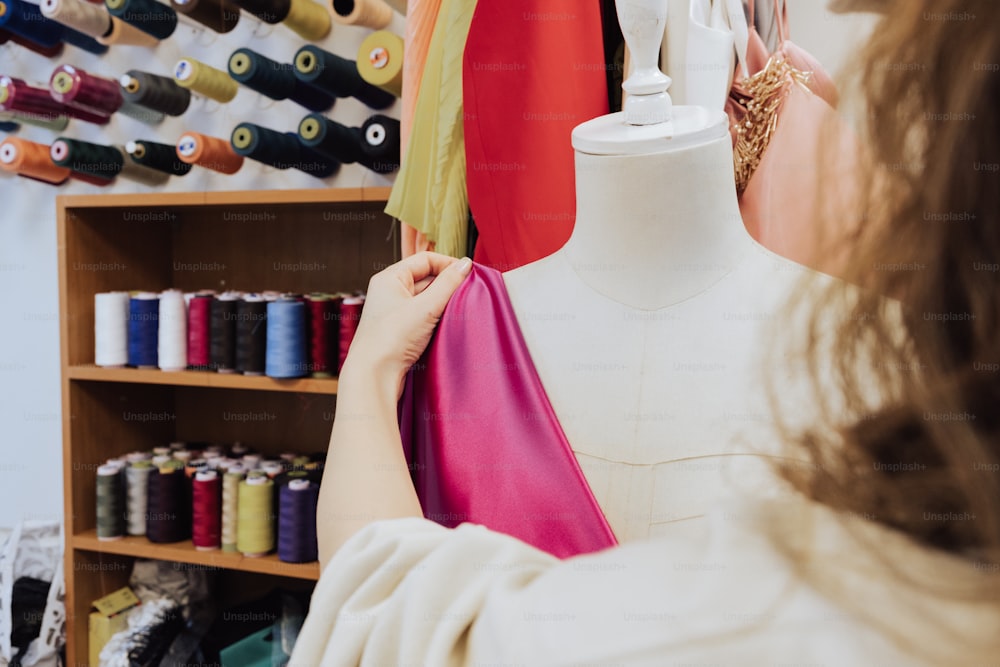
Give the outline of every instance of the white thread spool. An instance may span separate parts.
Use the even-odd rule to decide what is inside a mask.
[[[159,303],[158,356],[159,367],[165,371],[179,371],[187,368],[187,309],[183,293],[178,290],[167,290],[161,293]]]
[[[126,497],[127,527],[128,535],[146,535],[147,496],[149,476],[154,469],[152,463],[148,460],[139,460],[131,463],[126,469],[127,499]]]
[[[97,366],[112,368],[125,367],[128,361],[128,335],[129,293],[116,291],[96,294],[94,310],[95,314],[95,362]]]

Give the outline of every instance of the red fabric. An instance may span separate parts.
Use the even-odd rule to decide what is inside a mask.
[[[479,0],[473,17],[464,55],[463,84],[468,193],[470,206],[479,235],[474,259],[502,272],[550,255],[565,243],[571,233],[575,216],[574,158],[570,131],[581,123],[608,112],[600,0]]]
[[[522,336],[500,272],[474,264],[473,271],[451,298],[429,346],[408,377],[400,404],[400,430],[417,493],[426,517],[450,528],[469,521],[502,532],[563,558],[616,545],[612,530],[593,495],[547,397]]]

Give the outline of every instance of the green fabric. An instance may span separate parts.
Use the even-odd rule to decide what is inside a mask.
[[[429,48],[415,110],[412,128],[401,166],[385,209],[386,213],[404,221],[423,233],[434,243],[436,252],[457,257],[464,256],[467,247],[468,207],[463,121],[463,93],[462,86],[463,54],[477,0],[443,0]]]

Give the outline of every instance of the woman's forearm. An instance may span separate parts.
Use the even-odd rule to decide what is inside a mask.
[[[390,371],[381,373],[372,365],[349,358],[341,372],[337,403],[327,459],[319,498],[317,531],[320,563],[323,568],[340,546],[365,525],[377,520],[423,515],[411,481],[401,442],[397,416],[398,378]]]

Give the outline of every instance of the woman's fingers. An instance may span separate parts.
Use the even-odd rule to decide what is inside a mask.
[[[432,277],[440,274],[450,265],[457,261],[455,258],[437,253],[425,251],[410,256],[398,262],[388,269],[402,279],[409,277],[408,285],[413,285],[428,277]]]

